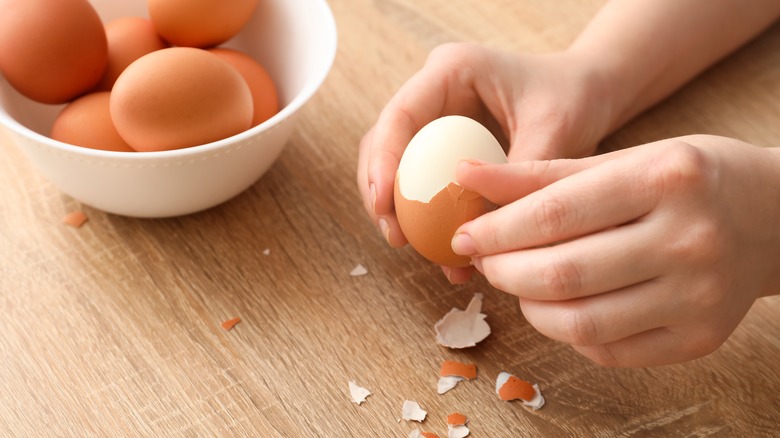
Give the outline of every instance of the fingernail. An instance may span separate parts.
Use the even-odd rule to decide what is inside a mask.
[[[457,167],[459,168],[471,166],[478,166],[482,164],[481,162],[471,159],[463,159],[458,162]],[[458,172],[457,170],[456,173]]]
[[[376,215],[376,200],[377,196],[376,189],[375,185],[372,182],[370,185],[370,201],[372,210]]]
[[[386,241],[390,244],[390,229],[389,224],[386,219],[382,218],[378,219],[378,223],[380,230]]]
[[[477,166],[485,164],[487,163],[484,161],[479,160],[470,158],[466,158],[466,159],[461,160],[461,162],[469,165],[476,166]]]
[[[465,233],[457,233],[453,238],[451,242],[451,246],[453,250],[456,254],[469,256],[477,253],[476,249],[471,236]]]
[[[480,257],[474,257],[471,262],[477,271],[484,275],[484,273],[482,267],[482,262]]]

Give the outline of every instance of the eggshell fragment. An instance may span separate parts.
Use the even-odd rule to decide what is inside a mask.
[[[80,228],[88,219],[85,213],[81,211],[74,211],[67,214],[63,217],[63,223],[72,227],[76,228]]]
[[[437,383],[437,393],[441,395],[455,388],[457,384],[464,380],[462,377],[454,376],[443,376],[445,377],[440,377]]]
[[[448,425],[448,433],[447,438],[465,438],[470,434],[470,430],[464,425]]]
[[[460,362],[447,360],[441,365],[440,376],[437,386],[437,390],[438,394],[443,394],[454,388],[461,380],[470,380],[476,378],[476,364],[465,364]]]
[[[455,308],[451,309],[443,318],[436,323],[434,327],[437,335],[437,342],[445,347],[454,348],[465,348],[472,347],[486,338],[491,333],[490,328],[485,319],[487,315],[481,313],[482,301],[483,294],[479,293],[475,293],[466,310],[462,310]]]
[[[455,376],[470,380],[476,378],[477,374],[477,369],[475,364],[468,364],[456,361],[449,360],[445,360],[442,364],[440,371],[440,376],[444,377],[447,376]]]
[[[241,321],[241,317],[236,317],[229,319],[221,323],[221,327],[225,330],[230,330]]]
[[[252,97],[246,82],[234,68],[214,55],[204,50],[192,48],[175,47],[156,51],[143,56],[127,67],[117,80],[112,91],[110,104],[111,116],[120,135],[137,151],[162,151],[199,145],[226,138],[250,128],[252,116]]]
[[[356,384],[356,381],[349,381],[348,384],[351,397],[352,401],[358,405],[362,404],[371,393],[369,390]]]
[[[427,432],[421,431],[418,429],[414,429],[409,433],[408,438],[439,438],[437,434],[431,432]]]
[[[447,438],[465,438],[470,434],[470,430],[466,426],[467,420],[466,416],[460,413],[456,412],[451,414],[447,416],[448,432]]]
[[[454,413],[448,415],[447,417],[447,421],[448,425],[465,425],[467,420],[466,416],[458,412],[454,412]]]
[[[421,409],[420,405],[416,401],[405,400],[402,407],[402,417],[404,420],[408,420],[421,422],[425,420],[427,413],[425,410]]]
[[[73,145],[95,149],[125,152],[135,152],[119,134],[115,127],[110,114],[110,92],[97,92],[85,95],[69,103],[58,115],[53,124],[50,137],[56,140]]]
[[[106,66],[107,56],[107,42],[102,23],[97,13],[87,0],[0,0],[0,71],[14,88],[27,97],[40,102],[53,104],[67,102],[88,91],[100,80]]]
[[[537,384],[532,384],[506,372],[502,372],[497,376],[496,385],[496,392],[502,400],[506,401],[519,400],[525,405],[535,410],[539,409],[544,405],[545,401]]]
[[[441,265],[455,267],[469,266],[471,258],[458,255],[452,251],[451,242],[454,233],[462,224],[482,215],[496,207],[479,195],[457,184],[455,170],[458,163],[465,159],[474,159],[494,163],[506,163],[507,158],[500,144],[486,128],[476,121],[462,116],[447,116],[435,120],[422,128],[410,141],[400,161],[395,181],[394,194],[395,209],[401,229],[412,247],[429,260]]]
[[[350,276],[356,277],[358,276],[362,276],[368,274],[368,270],[361,264],[359,264],[354,267],[350,273]]]

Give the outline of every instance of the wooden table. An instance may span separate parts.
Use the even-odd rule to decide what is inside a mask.
[[[680,365],[648,369],[603,369],[587,361],[566,346],[543,337],[524,321],[514,298],[491,288],[482,280],[451,287],[439,270],[408,249],[389,249],[365,215],[354,183],[358,142],[392,92],[420,67],[430,49],[446,41],[477,41],[499,48],[539,52],[565,48],[603,2],[599,0],[492,0],[331,0],[340,33],[338,57],[328,80],[303,112],[299,128],[274,168],[246,192],[223,205],[198,214],[162,220],[141,220],[106,214],[74,201],[46,182],[6,138],[0,144],[0,436],[181,436],[404,437],[418,424],[399,420],[404,399],[417,400],[429,414],[422,428],[446,436],[445,415],[457,410],[468,416],[473,437],[654,435],[659,436],[762,436],[780,433],[780,298],[760,299],[725,345],[709,357]],[[625,147],[660,138],[700,132],[733,136],[762,146],[780,146],[780,24],[605,141],[605,150]],[[494,333],[476,348],[452,352],[435,343],[433,325],[453,306],[464,308],[475,292],[485,293],[485,312]],[[495,375],[505,370],[540,384],[548,404],[536,413],[495,397]],[[444,395],[436,395],[439,365],[447,358],[477,363],[480,376]],[[60,220],[68,212],[82,207],[90,219],[80,230],[64,226]],[[350,401],[347,383],[351,379],[374,392],[360,407]],[[236,315],[243,321],[228,332],[219,323]],[[349,276],[358,263],[368,268],[367,276]]]

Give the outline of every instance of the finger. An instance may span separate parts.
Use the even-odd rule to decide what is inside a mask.
[[[360,143],[360,147],[357,174],[357,184],[360,191],[364,207],[375,224],[379,229],[386,241],[393,247],[401,247],[406,245],[407,241],[401,230],[394,212],[390,214],[380,216],[376,214],[376,206],[377,193],[375,184],[368,181],[368,161],[370,148],[373,140],[374,131],[373,127],[363,138]]]
[[[446,91],[439,81],[432,81],[428,78],[429,74],[424,68],[407,81],[392,98],[380,114],[367,147],[368,153],[367,171],[369,191],[373,197],[373,209],[387,241],[394,247],[401,247],[408,242],[402,231],[395,215],[394,200],[394,186],[396,174],[404,150],[414,135],[426,124],[436,118],[441,113]]]
[[[678,332],[670,328],[655,328],[614,342],[591,346],[573,346],[575,350],[599,365],[613,367],[647,367],[673,364],[695,359],[707,355],[720,345],[720,343],[700,343],[683,333]]]
[[[386,240],[392,247],[402,247],[408,243],[397,220],[394,207],[394,188],[395,178],[402,154],[411,139],[421,127],[436,118],[441,114],[446,92],[440,81],[431,81],[426,71],[421,71],[404,84],[383,110],[370,136],[365,140],[366,177],[364,201],[370,203],[370,208]]]
[[[643,283],[614,291],[579,299],[563,301],[542,301],[521,299],[521,308],[526,319],[541,333],[548,337],[571,345],[582,346],[593,346],[617,341],[654,328],[671,325],[684,317],[682,307],[674,305],[675,301],[666,290],[660,289],[657,281],[648,281]]]
[[[476,160],[461,160],[456,169],[456,179],[459,184],[480,194],[497,205],[505,205],[543,188],[559,180],[609,161],[617,159],[628,154],[627,150],[621,150],[613,153],[578,159],[541,160],[512,162],[504,164],[489,163]]]
[[[373,134],[373,128],[363,136],[360,142],[356,176],[356,180],[357,186],[360,192],[364,207],[369,216],[376,222],[377,217],[374,212],[375,190],[368,180],[368,168],[369,147]]]
[[[404,246],[407,241],[400,228],[395,215],[393,198],[395,177],[403,152],[414,135],[424,126],[435,119],[450,114],[459,114],[480,119],[485,119],[484,105],[474,88],[474,74],[468,62],[452,62],[448,57],[432,54],[424,67],[404,84],[388,103],[381,113],[366,147],[368,152],[367,173],[369,199],[373,199],[372,206],[375,215],[385,220],[379,224],[386,226],[386,237],[392,246]],[[462,74],[467,70],[472,74]],[[435,53],[445,52],[440,50]]]
[[[455,285],[459,284],[463,284],[467,283],[475,271],[474,267],[464,267],[462,268],[456,267],[440,266],[443,272],[447,278],[450,283]]]
[[[422,69],[412,76],[396,93],[381,112],[375,128],[374,142],[370,148],[368,171],[369,182],[375,182],[377,189],[377,215],[390,214],[392,205],[385,193],[392,193],[392,186],[400,157],[411,139],[423,126],[442,116],[457,114],[473,118],[488,126],[502,132],[501,126],[487,109],[477,89],[477,83],[493,83],[487,75],[493,70],[485,67],[492,59],[488,53],[474,45],[464,44],[450,44],[440,46],[433,50]]]
[[[619,289],[655,278],[668,270],[667,258],[654,255],[654,248],[659,240],[658,232],[653,224],[640,222],[616,227],[552,246],[496,254],[479,258],[479,268],[494,287],[526,299],[560,301],[589,296]]]
[[[500,164],[488,163],[475,160],[461,160],[456,167],[456,181],[463,186],[482,195],[496,205],[506,205],[563,178],[593,166],[584,160],[529,161]]]
[[[376,190],[375,214],[382,216],[394,214],[393,205],[393,186],[397,169],[404,150],[412,138],[423,126],[441,115],[443,107],[446,90],[440,81],[431,81],[426,71],[421,70],[404,84],[388,103],[380,114],[369,146],[368,179],[369,185],[373,184]]]
[[[377,132],[375,126],[366,142],[368,161],[367,165],[368,183],[363,185],[368,192],[364,195],[364,200],[383,236],[390,246],[398,248],[405,246],[408,242],[400,227],[395,213],[393,195],[393,188],[396,171],[398,167],[399,159],[391,153],[385,153],[382,159],[376,159]],[[373,157],[373,163],[370,162]],[[374,168],[372,172],[371,165]]]
[[[558,180],[541,189],[461,226],[453,238],[452,247],[456,253],[469,256],[494,254],[514,250],[552,244],[623,224],[638,218],[652,210],[659,201],[661,193],[636,170],[647,165],[642,159],[645,154],[634,154],[607,160]]]

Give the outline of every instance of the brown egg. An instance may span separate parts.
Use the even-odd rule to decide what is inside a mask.
[[[254,109],[252,126],[258,125],[276,114],[279,110],[279,101],[276,89],[273,81],[263,66],[249,56],[239,51],[225,48],[216,48],[208,50],[230,64],[241,74],[246,81],[252,94],[254,105]]]
[[[51,1],[47,0],[0,0],[0,69],[10,84],[25,96],[43,103],[64,103],[91,89],[100,79],[106,66],[107,54],[107,42],[102,24],[97,13],[86,0]]]
[[[248,129],[251,124],[253,109],[252,96],[247,84],[238,71],[215,55],[201,49],[175,47],[152,52],[140,58],[127,67],[117,80],[111,93],[110,112],[115,125],[121,136],[137,151],[157,151],[183,148],[207,143],[228,137]]]
[[[470,265],[470,258],[455,254],[451,248],[451,242],[455,232],[461,225],[482,215],[495,207],[477,193],[467,190],[455,183],[451,183],[444,189],[439,192],[426,203],[405,198],[401,195],[399,187],[399,177],[395,185],[396,213],[405,235],[407,239],[417,252],[433,262],[444,266],[457,267],[464,267]]]
[[[50,137],[56,140],[74,145],[96,149],[115,151],[132,152],[134,151],[121,137],[115,128],[110,116],[109,105],[110,97],[108,92],[98,92],[85,95],[68,104],[60,113],[54,122]]]
[[[486,128],[474,120],[461,116],[447,116],[435,120],[426,125],[412,138],[401,159],[396,176],[394,192],[395,211],[401,228],[411,246],[427,259],[443,266],[464,267],[470,265],[470,258],[455,254],[450,245],[455,232],[461,225],[482,215],[495,207],[480,195],[464,188],[455,182],[455,169],[459,161],[466,159],[475,159],[495,163],[506,163],[506,155],[498,142]]]
[[[123,17],[108,23],[105,27],[106,36],[108,41],[108,60],[105,72],[97,87],[98,90],[110,91],[118,77],[128,65],[145,54],[166,48],[167,44],[157,33],[151,22],[147,18],[137,17]]]
[[[147,4],[150,18],[159,34],[172,44],[182,46],[206,48],[216,46],[228,40],[237,34],[247,22],[256,8],[258,0],[147,0]]]

